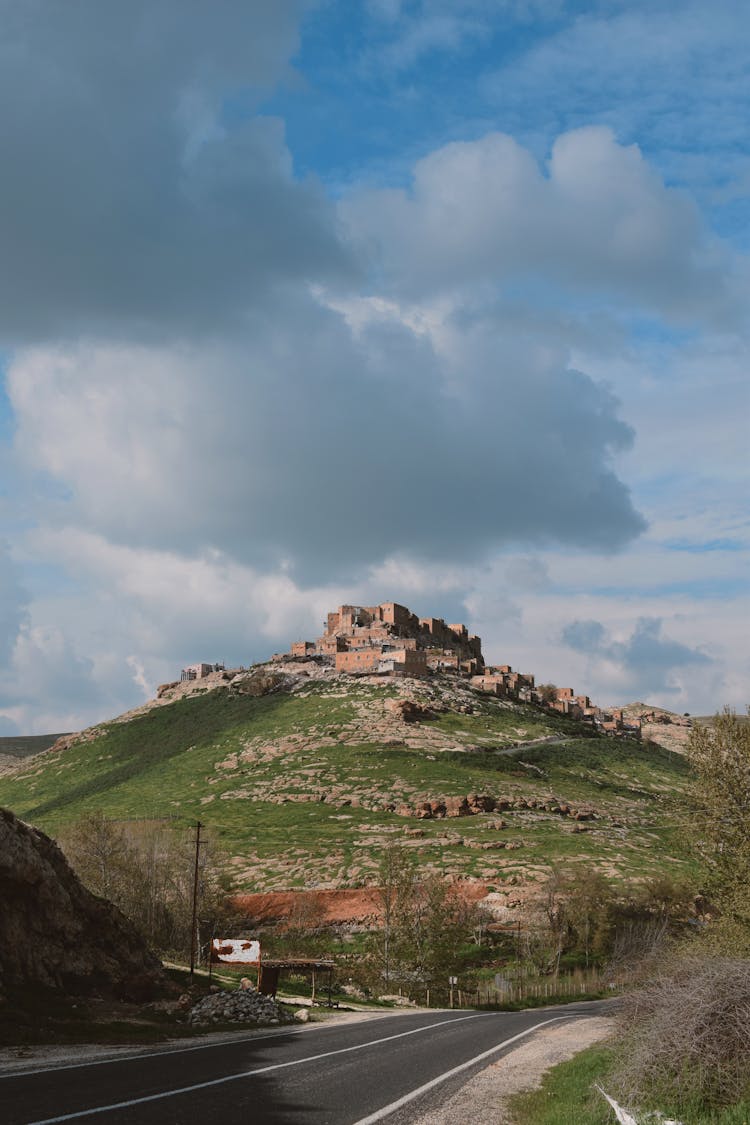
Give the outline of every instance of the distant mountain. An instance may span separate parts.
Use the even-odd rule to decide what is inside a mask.
[[[12,736],[0,737],[0,774],[17,765],[19,759],[23,759],[45,751],[64,735],[56,734],[29,736]]]

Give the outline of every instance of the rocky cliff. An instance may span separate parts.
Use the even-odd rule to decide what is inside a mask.
[[[46,986],[71,994],[102,994],[137,1000],[150,998],[164,988],[166,981],[160,961],[150,953],[129,923],[112,904],[91,894],[79,881],[56,844],[48,836],[20,820],[8,810],[0,809],[0,998],[25,986]]]

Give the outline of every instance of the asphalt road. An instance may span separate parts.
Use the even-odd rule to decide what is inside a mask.
[[[49,1125],[59,1122],[100,1122],[104,1125],[214,1125],[363,1125],[385,1120],[390,1125],[404,1125],[438,1105],[478,1072],[545,1024],[598,1013],[600,1005],[591,1003],[515,1013],[491,1013],[434,1011],[387,1017],[361,1023],[286,1030],[223,1042],[154,1050],[118,1059],[36,1069],[0,1076],[0,1122],[4,1125]]]

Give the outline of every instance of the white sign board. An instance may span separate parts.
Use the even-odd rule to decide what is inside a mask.
[[[237,938],[226,939],[214,938],[211,943],[211,961],[241,965],[258,965],[260,961],[260,941]]]

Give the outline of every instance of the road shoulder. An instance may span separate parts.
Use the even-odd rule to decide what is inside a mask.
[[[415,1119],[412,1125],[455,1125],[456,1121],[471,1120],[472,1125],[511,1125],[512,1120],[508,1112],[508,1100],[518,1093],[536,1088],[540,1085],[543,1075],[552,1067],[567,1060],[580,1051],[606,1038],[612,1033],[614,1022],[610,1016],[592,1016],[573,1019],[568,1022],[543,1029],[473,1077],[438,1108],[433,1106],[428,1114]]]

